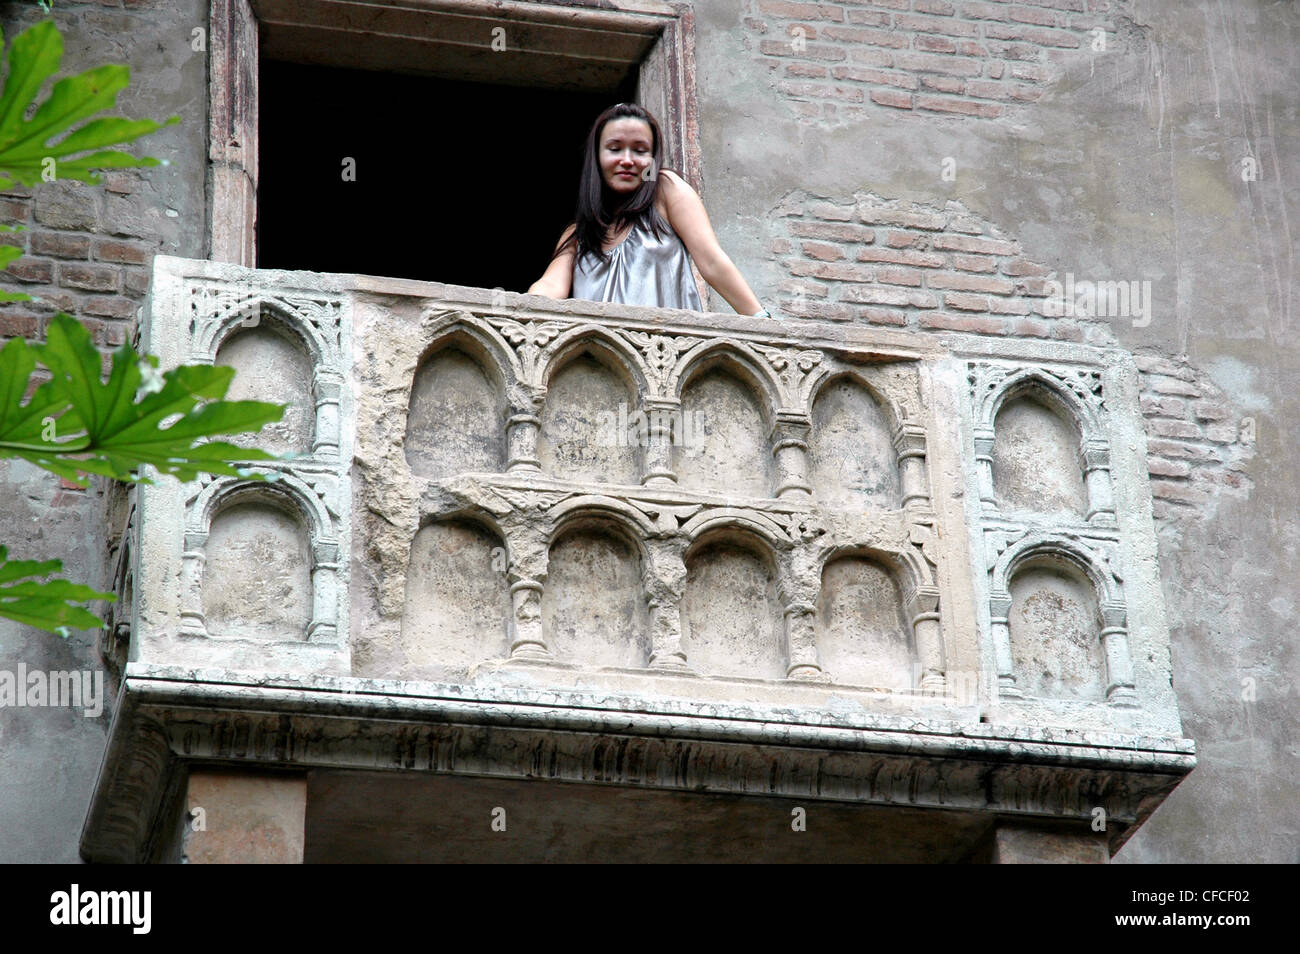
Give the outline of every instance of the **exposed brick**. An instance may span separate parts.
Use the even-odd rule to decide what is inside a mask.
[[[1188,505],[1197,506],[1208,502],[1209,494],[1204,491],[1196,489],[1186,483],[1175,480],[1157,479],[1152,479],[1150,483],[1153,495],[1164,499]]]
[[[1222,444],[1229,444],[1236,443],[1238,439],[1238,428],[1232,424],[1212,424],[1204,428],[1205,438],[1212,442]]]
[[[918,85],[917,79],[912,75],[905,73],[890,72],[864,67],[838,66],[833,68],[831,72],[834,78],[894,86],[903,89],[915,90]]]
[[[912,95],[906,92],[889,90],[871,90],[870,99],[877,104],[898,108],[907,109],[912,109]]]
[[[1047,70],[1035,64],[1013,64],[1011,67],[1011,78],[1033,82],[1045,82],[1049,77]]]
[[[816,242],[803,242],[800,247],[804,255],[822,261],[835,261],[845,258],[843,250],[835,246]]]
[[[876,247],[859,249],[857,256],[858,261],[883,262],[929,268],[939,268],[947,264],[944,256],[928,252],[919,252],[912,250],[894,250]]]
[[[0,220],[8,224],[21,224],[30,221],[31,211],[31,203],[20,199],[0,198]]]
[[[1019,298],[1004,298],[995,296],[990,299],[990,311],[994,313],[1022,316],[1028,316],[1032,310],[1028,302]]]
[[[848,9],[846,13],[847,22],[851,23],[884,26],[888,26],[892,15],[888,12],[857,9]]]
[[[759,12],[782,18],[806,20],[825,20],[842,21],[845,13],[841,7],[823,4],[788,2],[784,0],[759,0],[758,5]]]
[[[87,231],[95,231],[98,223],[98,209],[97,196],[92,187],[79,183],[54,182],[46,184],[36,193],[33,214],[36,222],[52,228]]]
[[[1010,21],[1049,27],[1065,26],[1066,18],[1061,14],[1035,7],[1023,6],[1011,6],[1008,11],[1008,17]]]
[[[789,223],[790,232],[800,237],[850,242],[871,243],[875,241],[875,230],[865,226],[850,224],[835,224],[819,222],[793,221]]]
[[[900,267],[887,267],[877,268],[877,280],[883,283],[919,287],[924,273],[915,269]]]
[[[1147,420],[1147,431],[1161,437],[1172,438],[1199,439],[1203,436],[1200,427],[1190,422],[1160,419]]]
[[[1158,355],[1140,354],[1134,354],[1134,360],[1139,370],[1152,373],[1191,380],[1193,375],[1190,369],[1176,363]]]
[[[1018,41],[1025,41],[1042,46],[1076,49],[1082,46],[1079,38],[1072,33],[1050,29],[988,23],[984,29],[985,38]]]
[[[928,281],[931,287],[1005,295],[1013,293],[1015,289],[1011,282],[1002,278],[961,273],[933,273]]]
[[[809,276],[826,280],[862,282],[871,281],[874,277],[874,270],[868,267],[842,263],[834,263],[793,261],[788,266],[792,274],[799,276]]]
[[[935,249],[943,249],[961,252],[980,253],[995,255],[1010,255],[1018,253],[1018,249],[1015,243],[998,239],[965,236],[945,235],[935,237],[934,244]]]
[[[1005,59],[1034,62],[1039,61],[1043,58],[1044,52],[1041,48],[1027,43],[1020,43],[991,40],[985,40],[985,46],[989,55]]]
[[[1206,401],[1197,401],[1194,406],[1194,415],[1197,420],[1210,421],[1220,421],[1232,417],[1233,413],[1229,407],[1221,403]]]
[[[975,59],[916,52],[898,52],[894,54],[895,67],[922,72],[933,72],[970,77],[981,75],[982,67],[981,62]]]
[[[796,316],[821,320],[846,321],[852,321],[855,316],[855,310],[848,305],[800,300],[780,299],[779,308],[785,313]]]
[[[921,83],[924,87],[941,92],[959,94],[964,91],[965,80],[959,77],[943,76],[922,76]]]
[[[945,229],[947,219],[943,214],[906,211],[865,204],[858,207],[858,218],[865,222],[880,225],[892,225],[934,231]]]
[[[1050,323],[1034,318],[1018,318],[1010,321],[1009,326],[1009,333],[1016,336],[1026,337],[1049,338],[1051,331]]]
[[[808,214],[820,219],[836,221],[848,221],[853,218],[855,211],[855,206],[839,206],[825,202],[813,202],[807,208]]]
[[[1006,8],[990,3],[962,3],[959,12],[960,16],[970,19],[1005,20],[1007,13]]]
[[[1159,374],[1147,374],[1143,385],[1161,394],[1168,394],[1192,397],[1201,397],[1200,390],[1186,381],[1180,379]]]
[[[995,118],[1001,114],[1003,109],[1001,105],[990,103],[983,103],[946,97],[926,96],[918,96],[916,107],[925,110],[976,116],[987,118]]]
[[[830,45],[809,43],[803,44],[801,49],[795,50],[791,42],[783,40],[761,40],[760,49],[762,53],[770,55],[837,61],[845,59],[846,53],[842,48]]]
[[[986,273],[994,272],[997,267],[997,259],[988,256],[964,254],[953,254],[952,259],[953,267],[959,270],[966,271]]]
[[[955,6],[945,0],[914,0],[913,7],[916,12],[945,16],[950,16],[954,14],[955,10]]]
[[[997,60],[987,65],[987,75],[993,79],[1001,79],[1004,74],[1005,69],[1005,65]]]
[[[823,66],[805,64],[801,63],[791,63],[786,66],[785,70],[786,76],[791,76],[809,78],[826,78],[828,74],[827,68]]]
[[[88,237],[60,232],[34,231],[31,237],[31,249],[33,253],[61,258],[84,260],[88,258],[91,243]]]
[[[907,36],[890,31],[853,27],[828,27],[823,30],[823,38],[854,43],[860,43],[894,49],[907,48],[909,41]]]
[[[1013,259],[1002,264],[1001,269],[1002,274],[1013,277],[1030,276],[1044,277],[1051,274],[1052,270],[1044,266],[1020,259]]]
[[[28,304],[34,309],[46,312],[62,311],[76,313],[79,300],[78,296],[66,290],[47,285],[35,287],[29,290],[35,300]]]
[[[117,291],[119,282],[118,270],[106,267],[67,263],[60,263],[58,271],[58,283],[63,286],[98,292]]]
[[[1082,328],[1075,321],[1066,319],[1052,321],[1051,334],[1054,339],[1075,342],[1081,342],[1084,336]]]
[[[1187,411],[1187,403],[1184,399],[1175,397],[1155,397],[1143,395],[1140,399],[1141,410],[1144,415],[1168,417],[1179,419],[1185,419]]]
[[[1223,451],[1218,448],[1196,443],[1156,438],[1149,438],[1148,443],[1148,453],[1168,458],[1181,458],[1202,463],[1222,463],[1226,459]]]
[[[849,60],[855,63],[878,68],[889,68],[893,66],[893,53],[889,50],[876,47],[855,47],[848,50]]]
[[[123,292],[129,295],[143,296],[148,290],[150,282],[150,270],[143,268],[128,267],[122,270]]]
[[[916,291],[893,287],[884,287],[869,285],[853,285],[842,288],[840,292],[841,300],[866,304],[905,306],[917,308],[938,308],[938,300],[932,295],[923,291]]]
[[[777,238],[770,241],[768,246],[771,251],[778,254],[782,254],[789,253],[793,248],[792,244],[789,240]]]
[[[944,295],[944,302],[946,307],[967,311],[988,312],[988,301],[987,297],[958,292],[949,292]]]
[[[894,24],[896,29],[925,33],[935,33],[957,37],[979,37],[979,25],[956,19],[913,15],[900,13],[894,16]]]
[[[928,237],[914,232],[895,230],[890,230],[886,236],[886,244],[892,248],[918,248],[925,249],[928,245]]]
[[[34,312],[27,310],[21,310],[16,306],[10,305],[0,310],[0,337],[10,338],[19,337],[32,339],[36,337],[39,329],[39,316]]]
[[[1006,329],[1003,320],[974,315],[953,314],[944,312],[927,312],[920,315],[920,325],[927,328],[984,334],[1006,334]]]
[[[54,273],[53,262],[25,257],[11,262],[0,274],[4,278],[21,282],[47,284],[52,283]]]
[[[866,0],[865,1],[879,7],[884,7],[896,10],[907,10],[910,8],[911,0]],[[851,2],[864,2],[864,0],[853,0]]]
[[[84,314],[116,319],[131,319],[140,306],[138,302],[130,298],[115,296],[87,296],[83,301],[80,311]]]
[[[812,83],[798,83],[790,81],[782,81],[777,84],[779,89],[792,95],[839,99],[850,101],[862,101],[864,97],[862,90],[850,87],[836,86]]]
[[[858,318],[870,323],[903,327],[907,325],[907,318],[904,312],[883,308],[863,307],[858,310]]]
[[[1186,462],[1172,461],[1156,457],[1148,457],[1148,469],[1151,474],[1166,477],[1187,477],[1192,470]]]

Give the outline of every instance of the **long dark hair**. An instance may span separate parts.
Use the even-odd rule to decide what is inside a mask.
[[[574,262],[581,261],[585,254],[595,254],[602,263],[608,259],[603,246],[610,230],[616,232],[633,223],[645,224],[657,238],[670,227],[654,206],[659,187],[658,173],[662,170],[663,144],[658,123],[650,112],[635,103],[619,103],[604,110],[596,119],[588,135],[585,148],[578,195],[574,216],[575,230],[556,250],[553,259],[576,242],[577,254]],[[605,182],[600,168],[599,157],[601,134],[607,122],[625,117],[646,121],[652,132],[652,175],[643,181],[636,191],[625,198],[618,196]]]

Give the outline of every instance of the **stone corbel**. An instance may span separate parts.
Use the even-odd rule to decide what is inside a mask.
[[[770,437],[777,470],[778,481],[775,496],[781,499],[810,500],[813,492],[808,480],[808,438],[811,427],[810,419],[805,415],[792,412],[779,412]]]
[[[926,437],[924,428],[914,423],[903,422],[893,435],[893,445],[896,452],[902,492],[902,504],[905,509],[929,509],[931,501],[925,467],[926,455]]]
[[[541,473],[540,462],[537,451],[541,409],[544,402],[546,388],[520,385],[511,388],[508,395],[510,415],[507,422],[507,444],[508,450],[507,473]]]

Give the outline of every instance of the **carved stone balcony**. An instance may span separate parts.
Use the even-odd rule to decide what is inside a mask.
[[[660,793],[665,812],[684,811],[674,791],[742,798],[748,811],[783,799],[860,807],[892,828],[894,843],[850,846],[859,856],[919,860],[937,837],[951,860],[1006,856],[1020,829],[1105,859],[1195,764],[1171,686],[1168,634],[1156,558],[1135,367],[1127,353],[1061,342],[1002,341],[542,298],[467,287],[358,276],[268,271],[158,257],[141,342],[169,364],[211,360],[237,367],[234,396],[290,403],[285,419],[256,439],[286,458],[249,467],[274,478],[162,482],[136,490],[118,576],[128,640],[118,711],[82,842],[88,860],[176,857],[186,778],[214,769],[305,774],[306,858],[408,857],[396,849],[357,853],[340,834],[377,809],[360,794],[442,784],[449,776]]]

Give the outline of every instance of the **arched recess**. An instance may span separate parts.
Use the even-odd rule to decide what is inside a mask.
[[[739,496],[764,498],[774,496],[775,478],[771,436],[779,404],[779,386],[768,369],[729,342],[721,342],[692,351],[682,362],[676,379],[684,430],[694,438],[673,446],[673,468],[682,487]]]
[[[816,496],[825,504],[839,509],[896,508],[901,502],[898,450],[894,438],[896,428],[892,411],[863,381],[850,373],[824,379],[813,397],[811,415],[812,426],[809,439],[810,477]]]
[[[556,660],[590,667],[647,668],[652,650],[643,578],[647,559],[636,525],[609,510],[573,509],[558,521],[549,546],[547,578],[541,601],[544,639]]]
[[[1036,532],[1008,546],[994,564],[990,584],[990,618],[1001,694],[1013,697],[1029,694],[1053,698],[1101,700],[1132,706],[1136,699],[1127,629],[1127,615],[1122,589],[1105,554],[1074,538]]]
[[[238,478],[218,478],[207,485],[189,505],[181,572],[181,629],[182,635],[303,640],[330,645],[338,641],[340,614],[338,594],[339,542],[333,519],[315,491],[294,475],[282,473],[273,481],[254,481]],[[215,632],[208,623],[208,612],[215,611],[225,630]],[[258,619],[275,620],[274,633],[267,627],[258,628]],[[297,622],[305,608],[306,632],[298,632]],[[280,564],[293,576],[281,576]],[[238,622],[241,616],[247,618],[248,625]]]
[[[1078,423],[1066,406],[1048,396],[1052,391],[1032,387],[1002,403],[994,421],[994,439],[992,465],[995,498],[1002,511],[1058,515],[1065,514],[1084,516],[1087,512],[1088,502],[1081,457],[1082,438]]]
[[[277,314],[273,313],[246,327],[237,326],[221,342],[214,359],[214,365],[234,367],[235,375],[226,394],[226,400],[247,400],[286,404],[281,420],[264,425],[257,433],[232,435],[225,439],[238,446],[258,447],[273,453],[307,455],[312,454],[316,427],[316,403],[314,395],[312,360],[300,336],[288,328]]]
[[[425,523],[416,534],[411,547],[400,639],[406,677],[452,670],[463,672],[486,660],[505,658],[509,650],[510,587],[507,578],[508,560],[500,532],[477,519],[447,518]]]
[[[293,437],[293,443],[301,445],[301,433],[309,431],[306,450],[318,458],[338,454],[344,365],[340,347],[341,303],[328,299],[288,298],[275,295],[256,295],[227,302],[214,313],[197,313],[193,320],[192,359],[200,362],[233,364],[237,372],[227,399],[250,392],[254,399],[292,404],[280,426],[287,433],[278,435],[275,424],[263,430],[275,441]],[[308,389],[302,391],[300,363],[283,352],[286,346],[306,355]],[[242,439],[260,447],[261,434]],[[271,356],[263,355],[259,343],[266,343]],[[288,371],[289,376],[282,381],[274,375]],[[302,395],[299,400],[285,400],[286,396]],[[233,341],[233,351],[224,346]]]
[[[916,684],[920,663],[896,570],[869,550],[837,553],[823,565],[817,617],[817,644],[820,663],[836,683],[876,688],[909,689]]]
[[[508,377],[496,353],[495,343],[483,331],[460,324],[443,330],[425,352],[414,373],[409,400],[404,451],[413,475],[435,479],[462,473],[504,472],[507,456],[506,430]]]
[[[685,552],[686,578],[681,608],[682,644],[688,666],[700,674],[761,679],[784,679],[788,673],[788,661],[784,641],[783,611],[778,591],[778,567],[771,545],[754,531],[733,526],[715,527],[700,534]]]
[[[635,486],[641,484],[642,450],[647,439],[643,429],[636,426],[645,388],[643,375],[621,343],[616,343],[605,333],[587,329],[579,336],[570,335],[556,341],[544,370],[546,389],[538,441],[538,456],[543,473],[573,481]]]

